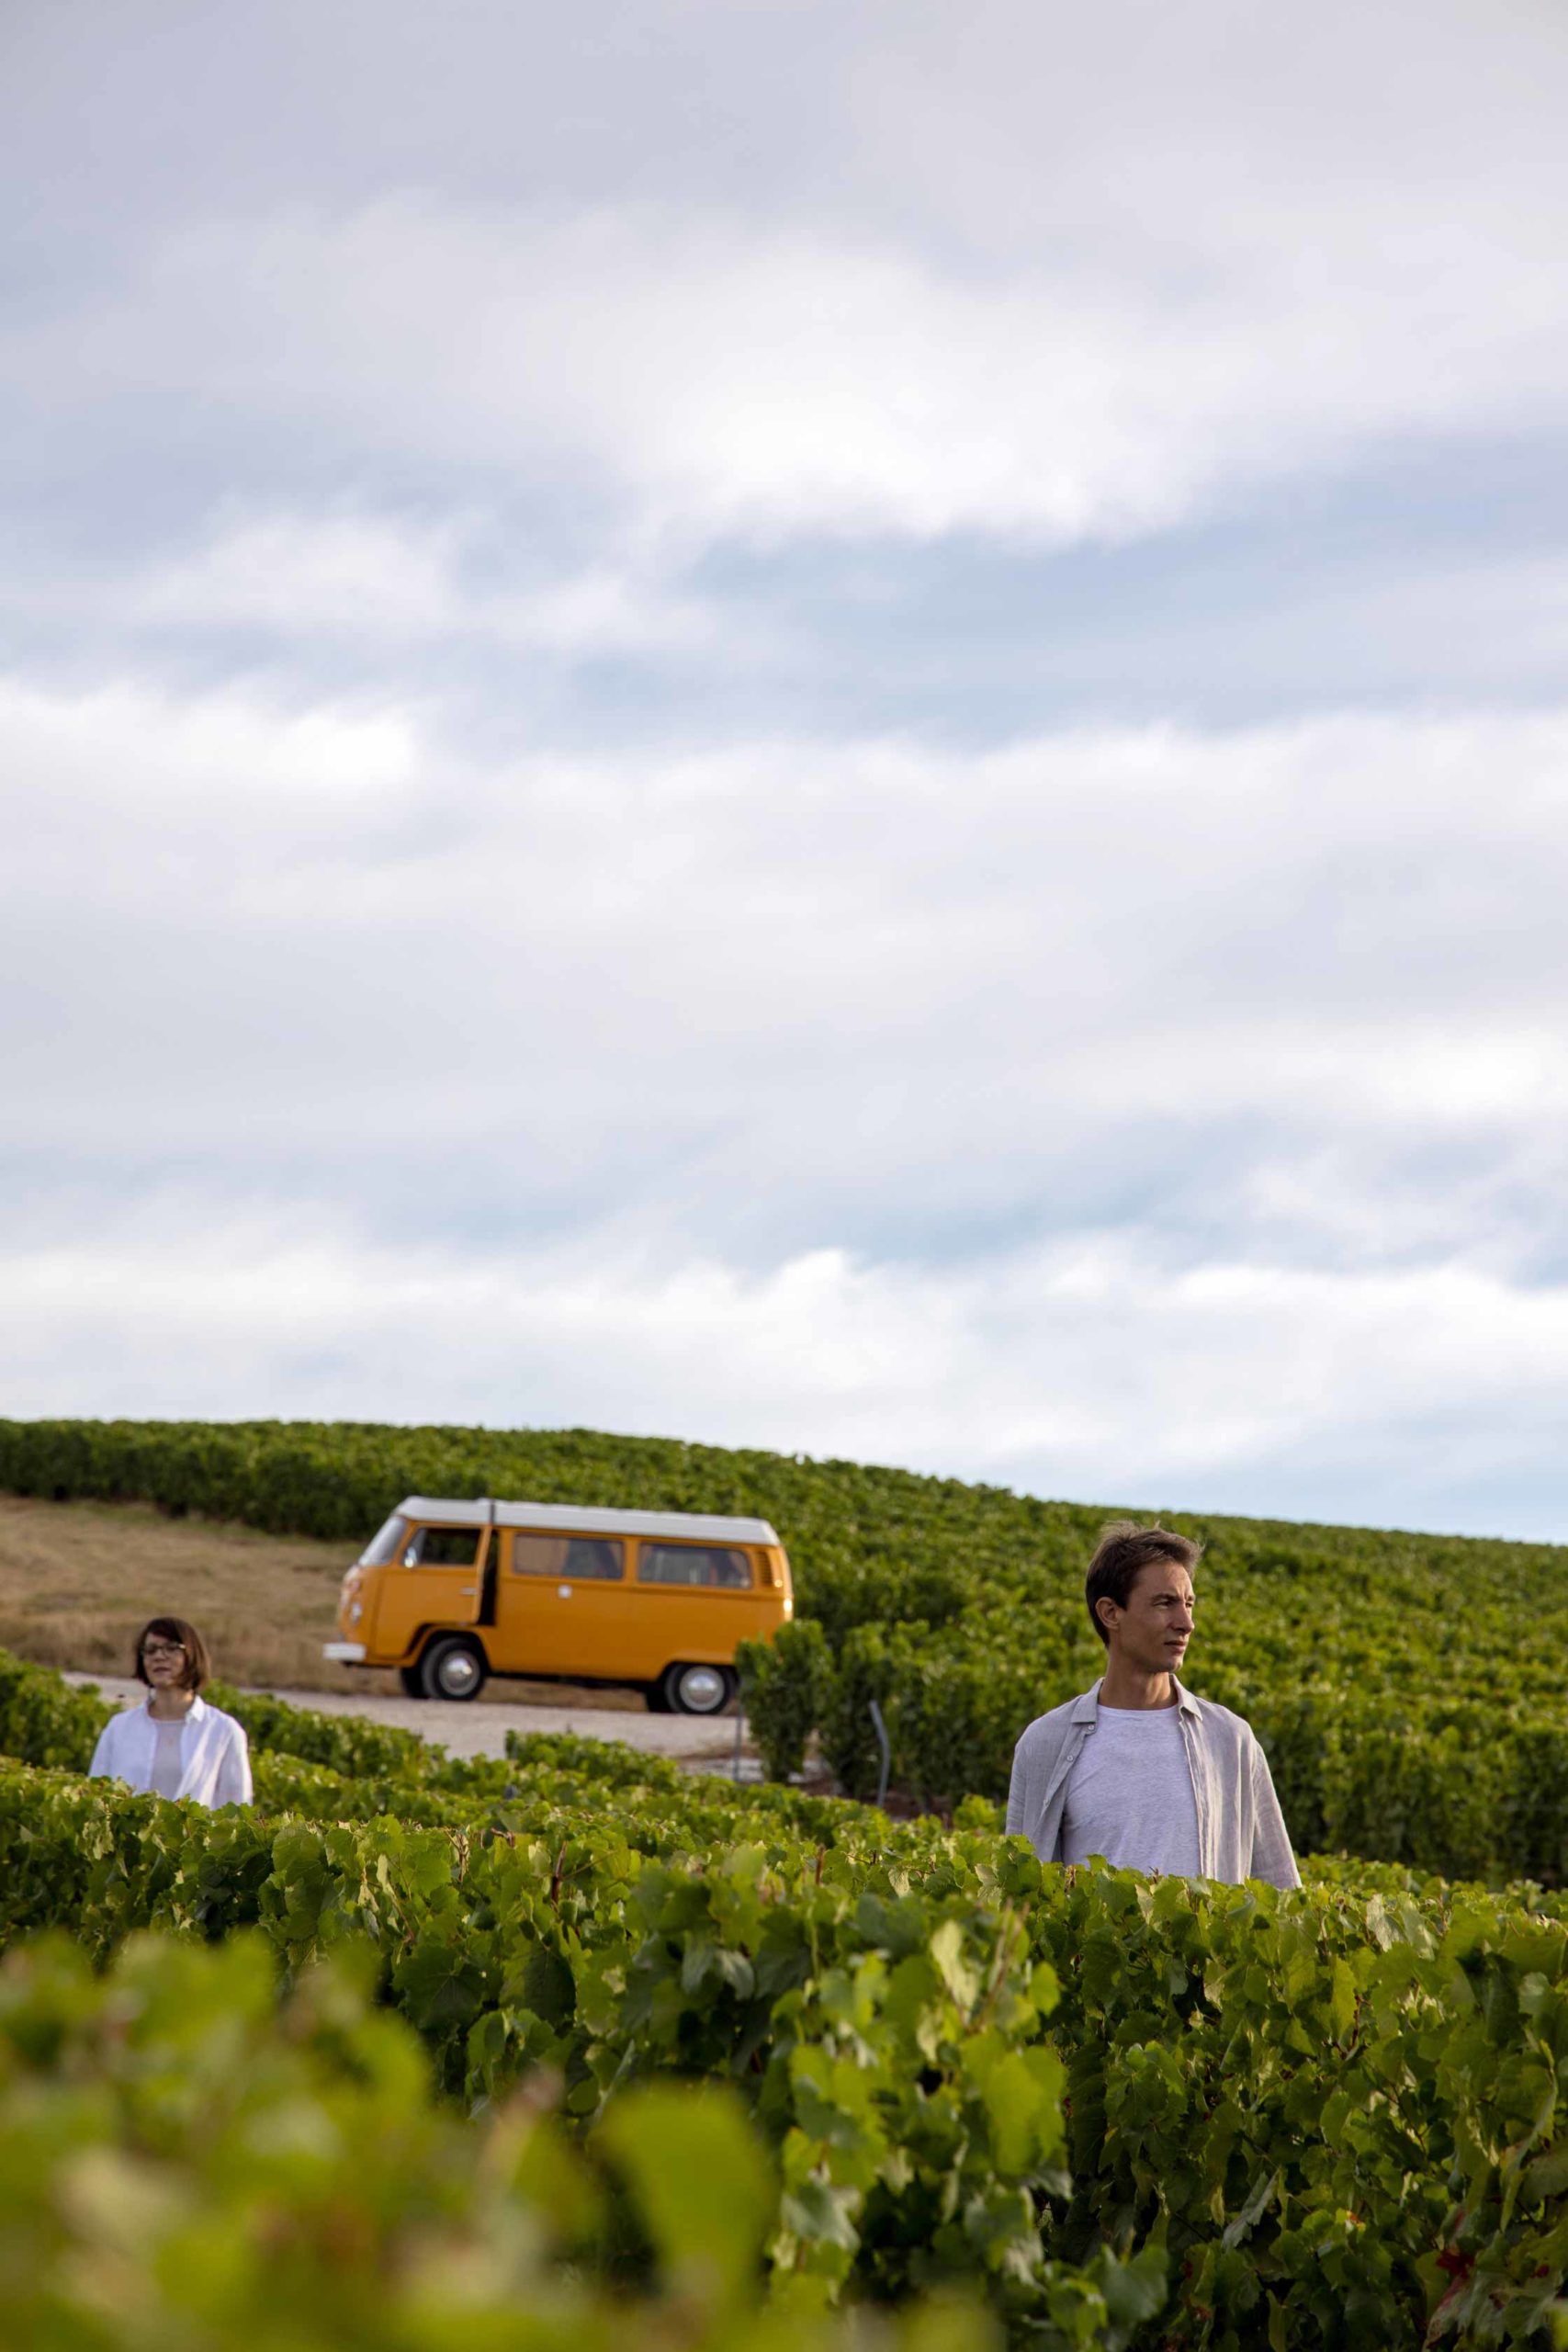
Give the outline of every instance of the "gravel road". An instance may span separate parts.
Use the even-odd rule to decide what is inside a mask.
[[[442,1744],[456,1757],[502,1756],[506,1732],[570,1734],[622,1742],[641,1750],[715,1769],[729,1764],[734,1757],[736,1720],[732,1714],[709,1720],[595,1707],[589,1703],[544,1706],[367,1698],[315,1691],[276,1690],[267,1694],[326,1714],[355,1715],[412,1731]],[[145,1692],[135,1679],[70,1671],[63,1679],[74,1684],[95,1683],[104,1695],[123,1704],[139,1702]],[[748,1739],[742,1756],[749,1762],[755,1754]]]

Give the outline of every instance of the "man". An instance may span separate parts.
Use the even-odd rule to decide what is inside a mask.
[[[1097,1854],[1116,1867],[1238,1883],[1257,1877],[1286,1889],[1301,1883],[1264,1753],[1247,1722],[1223,1706],[1192,1696],[1176,1679],[1194,1626],[1193,1573],[1201,1547],[1162,1528],[1120,1523],[1105,1529],[1085,1581],[1089,1617],[1107,1652],[1105,1674],[1094,1689],[1030,1724],[1016,1746],[1007,1817],[1008,1832],[1025,1834],[1043,1861],[1080,1862]]]

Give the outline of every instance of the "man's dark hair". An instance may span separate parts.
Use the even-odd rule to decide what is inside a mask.
[[[1158,1561],[1171,1561],[1192,1572],[1201,1554],[1201,1545],[1178,1532],[1122,1521],[1104,1528],[1086,1577],[1086,1600],[1091,1623],[1102,1644],[1109,1645],[1109,1632],[1099,1617],[1097,1603],[1107,1598],[1124,1609],[1141,1569]]]
[[[148,1622],[137,1639],[133,1672],[145,1684],[150,1684],[142,1656],[145,1645],[152,1637],[180,1646],[186,1651],[180,1686],[198,1693],[211,1673],[210,1657],[201,1634],[186,1621],[172,1615],[160,1615]]]

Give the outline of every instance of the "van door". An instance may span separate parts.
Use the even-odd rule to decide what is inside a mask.
[[[422,1627],[464,1627],[479,1622],[485,1566],[484,1552],[489,1531],[484,1526],[414,1525],[394,1560],[382,1571],[376,1616],[376,1649],[393,1659],[405,1656]]]
[[[615,1679],[630,1671],[626,1586],[626,1545],[620,1539],[520,1530],[513,1533],[509,1562],[497,1588],[492,1661],[498,1670],[516,1674]]]

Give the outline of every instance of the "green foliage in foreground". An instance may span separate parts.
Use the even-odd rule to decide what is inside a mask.
[[[761,2255],[779,2201],[773,2166],[733,2098],[653,2086],[619,2103],[601,2131],[581,2148],[536,2103],[517,2102],[472,2124],[433,2098],[419,2046],[400,2021],[369,2008],[350,1968],[311,1972],[281,2001],[265,1946],[241,1939],[216,1952],[145,1938],[129,1945],[102,1979],[63,1941],[12,1951],[0,1967],[0,2284],[7,2343],[36,2352],[988,2352],[994,2334],[978,2312],[934,2307],[874,2329],[761,2299]]]
[[[1047,2246],[1034,2198],[1065,2189],[1060,2064],[1039,2041],[1056,1983],[976,1885],[900,1904],[888,1869],[787,1842],[770,1849],[734,1842],[706,1868],[681,1849],[651,1858],[611,1820],[536,1801],[524,1827],[504,1833],[265,1820],[248,1808],[212,1815],[19,1765],[0,1772],[0,1936],[45,1924],[64,1927],[100,1962],[144,1926],[210,1940],[258,1930],[290,1979],[343,1947],[369,1951],[380,1994],[422,2034],[440,2080],[471,2105],[493,2105],[540,2067],[561,2080],[565,2112],[587,2125],[613,2113],[628,2086],[671,2075],[730,2081],[757,2115],[778,2155],[780,2191],[771,2233],[775,2279],[817,2302],[848,2286],[886,2301],[942,2280],[982,2286],[1044,2346],[1100,2339],[1109,2292],[1146,2307],[1164,2281],[1157,2255],[1124,2272],[1091,2246],[1069,2262]]]
[[[420,2032],[442,2077],[486,2112],[541,2066],[562,2080],[566,2112],[591,2127],[637,2085],[671,2075],[730,2082],[775,2150],[781,2189],[769,2230],[778,2289],[900,2298],[937,2281],[979,2283],[1030,2343],[1067,2343],[1166,2301],[1154,2341],[1168,2346],[1416,2345],[1429,2322],[1461,2341],[1528,2342],[1549,2312],[1568,2251],[1568,1939],[1561,1927],[1485,1896],[1449,1903],[1140,1883],[1122,1873],[1043,1871],[1021,1848],[982,1836],[933,1838],[925,1854],[814,1852],[785,1843],[744,1845],[741,1804],[724,1853],[647,1855],[585,1815],[537,1813],[532,1836],[268,1823],[240,1810],[214,1816],[17,1766],[0,1780],[2,1926],[59,1922],[104,1960],[147,1923],[203,1941],[251,1928],[297,1981],[323,1952],[368,1950],[383,1996]]]
[[[877,1761],[868,1702],[879,1700],[893,1740],[895,1784],[929,1800],[1004,1792],[1014,1740],[1028,1720],[1093,1681],[1101,1657],[1081,1604],[1083,1567],[1106,1511],[889,1470],[600,1434],[303,1423],[209,1424],[0,1421],[0,1487],[35,1494],[134,1499],[358,1545],[406,1491],[763,1513],[781,1529],[795,1568],[800,1615],[795,1631],[751,1658],[750,1713],[775,1772],[791,1771],[813,1731],[842,1785],[862,1796],[874,1789]],[[1176,1514],[1165,1520],[1205,1542],[1192,1687],[1249,1716],[1264,1741],[1298,1848],[1342,1849],[1458,1876],[1568,1883],[1568,1720],[1558,1662],[1568,1645],[1568,1556],[1562,1548]]]
[[[624,1751],[536,1740],[500,1765],[457,1766],[432,1750],[384,1786],[415,1818],[354,1818],[355,1780],[307,1757],[261,1747],[290,1811],[205,1813],[16,1760],[0,1769],[0,1941],[54,1925],[108,1966],[148,1928],[198,1944],[247,1934],[297,1985],[324,1956],[358,1955],[380,2000],[417,2034],[443,2089],[483,2120],[542,2079],[558,2084],[564,2129],[615,2134],[629,2095],[671,2080],[728,2085],[770,2152],[769,2308],[801,2313],[839,2297],[896,2305],[937,2285],[984,2296],[1021,2346],[1128,2342],[1141,2352],[1336,2352],[1336,2347],[1544,2342],[1568,2259],[1568,1938],[1554,1897],[1429,1885],[1393,1865],[1329,1864],[1301,1894],[1041,1867],[1021,1842],[840,1806],[835,1845],[801,1834],[774,1792],[690,1781]],[[47,1746],[83,1702],[35,1668],[11,1668],[0,1731]],[[418,1826],[418,1809],[439,1800],[463,1820]]]

